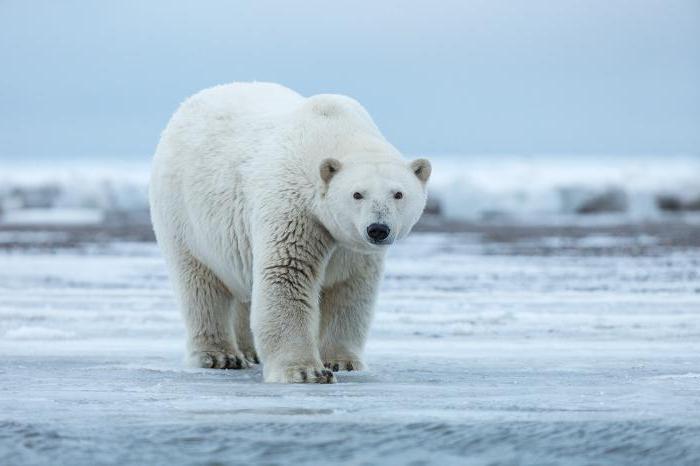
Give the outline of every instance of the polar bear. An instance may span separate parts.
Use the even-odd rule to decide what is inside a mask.
[[[174,114],[163,132],[153,161],[150,194],[152,222],[187,326],[189,362],[199,367],[240,369],[262,361],[264,381],[286,383],[334,383],[334,370],[363,370],[362,355],[382,274],[387,246],[406,236],[423,212],[431,166],[425,158],[407,162],[384,138],[365,109],[353,99],[339,95],[318,95],[306,98],[285,87],[270,83],[236,83],[205,89],[186,100]]]

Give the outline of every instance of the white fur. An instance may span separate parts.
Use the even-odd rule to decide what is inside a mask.
[[[307,99],[282,86],[266,83],[234,83],[205,90],[186,100],[174,115],[162,135],[154,160],[150,192],[152,219],[157,238],[165,256],[187,325],[190,362],[203,367],[240,368],[262,359],[265,382],[334,382],[333,373],[323,368],[362,370],[361,358],[382,273],[386,245],[370,244],[366,226],[376,222],[386,223],[392,231],[386,243],[407,235],[425,206],[425,184],[431,170],[428,162],[422,159],[409,165],[383,137],[363,107],[351,98],[337,95],[318,95]],[[364,199],[353,199],[354,192],[362,192]],[[393,198],[401,190],[403,199]]]

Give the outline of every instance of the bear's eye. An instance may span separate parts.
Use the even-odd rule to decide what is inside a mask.
[[[403,193],[401,192],[396,192],[394,195],[394,199],[402,199],[403,197]]]
[[[353,198],[357,200],[359,200],[363,198],[363,195],[361,193],[357,192],[356,191],[353,195]]]

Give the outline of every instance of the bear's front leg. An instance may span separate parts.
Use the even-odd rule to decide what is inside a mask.
[[[266,239],[254,247],[254,264],[253,297],[251,313],[251,322],[256,348],[263,364],[263,373],[265,382],[288,383],[335,383],[334,374],[325,368],[320,357],[318,341],[320,314],[318,304],[321,278],[332,246],[332,239],[325,230],[307,220],[291,220],[277,227],[273,225],[262,229]]]

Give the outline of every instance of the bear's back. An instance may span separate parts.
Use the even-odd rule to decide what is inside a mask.
[[[300,106],[305,100],[301,95],[286,87],[275,83],[259,82],[237,82],[212,87],[201,91],[186,100],[183,106],[197,109],[217,115],[228,114],[232,116],[244,114],[263,114],[286,113]]]
[[[332,151],[340,161],[347,154],[361,152],[396,152],[386,142],[366,110],[355,100],[346,96],[334,94],[320,94],[306,98],[294,91],[279,84],[260,82],[238,82],[204,89],[187,99],[173,116],[162,137],[158,158],[177,159],[182,165],[194,170],[201,162],[213,167],[213,158],[220,158],[238,167],[245,165],[254,172],[245,176],[254,176],[256,168],[263,172],[270,172],[264,166],[256,167],[257,163],[283,167],[280,157],[289,161],[290,166],[314,171],[320,160]],[[278,157],[277,162],[270,162],[270,157]]]

